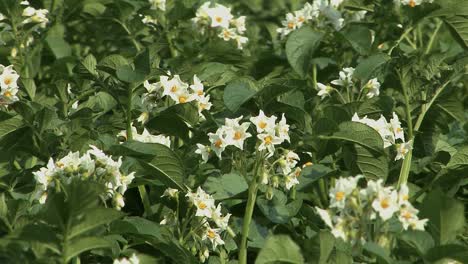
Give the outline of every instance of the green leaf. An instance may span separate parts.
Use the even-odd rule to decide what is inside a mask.
[[[155,176],[162,182],[166,184],[170,187],[177,188],[181,190],[185,190],[184,181],[184,167],[182,162],[178,156],[169,148],[167,146],[155,143],[145,143],[134,141],[128,141],[120,145],[114,146],[110,149],[117,155],[128,156],[140,158],[141,164],[148,170],[140,172],[146,175]]]
[[[422,258],[429,250],[429,249],[433,247],[435,243],[432,237],[428,232],[422,231],[417,231],[408,230],[403,233],[399,238],[399,239],[403,241],[417,251],[417,252]]]
[[[297,199],[287,204],[287,199],[286,195],[282,192],[274,190],[274,195],[272,200],[268,200],[265,196],[258,197],[256,203],[262,212],[268,219],[274,223],[282,224],[286,223],[299,212],[303,202],[301,199]]]
[[[434,247],[429,250],[428,251],[426,255],[426,259],[432,263],[440,263],[436,261],[440,260],[445,259],[445,260],[450,259],[458,261],[461,263],[468,263],[468,248],[466,245],[452,244],[447,244],[449,245],[445,245]]]
[[[367,27],[360,25],[351,24],[351,25],[344,28],[340,33],[349,43],[356,51],[362,55],[369,54],[372,43],[372,33]]]
[[[328,260],[334,248],[335,244],[335,239],[333,235],[328,231],[320,231],[318,235],[319,236],[320,246],[320,253],[319,264],[323,264],[328,263]]]
[[[378,263],[383,263],[390,264],[395,263],[391,258],[389,253],[388,251],[377,244],[372,242],[365,243],[363,247],[365,251],[376,257],[379,261]]]
[[[23,119],[18,115],[17,115],[13,117],[5,120],[0,121],[0,139],[7,135],[8,134],[22,127],[23,127]]]
[[[468,146],[464,146],[456,152],[456,154],[451,158],[449,162],[446,166],[449,169],[457,169],[463,167],[467,167],[468,165]]]
[[[35,100],[34,99],[36,92],[36,86],[33,78],[25,78],[23,77],[20,79],[22,83],[25,88],[28,95],[31,99],[31,100]]]
[[[72,53],[70,45],[64,40],[64,30],[65,30],[63,25],[58,24],[49,29],[47,34],[46,41],[49,47],[57,60],[58,59],[65,57],[71,56]]]
[[[235,113],[243,104],[249,100],[256,94],[257,90],[253,81],[246,79],[241,79],[239,80],[235,80],[231,82],[226,86],[223,97],[224,103],[229,110]]]
[[[122,81],[130,83],[137,83],[145,81],[146,77],[146,73],[137,69],[132,69],[134,68],[130,65],[122,65],[117,68],[116,74],[118,78]]]
[[[239,174],[234,172],[230,172],[232,173],[222,175],[221,177],[209,177],[204,184],[204,189],[209,193],[217,200],[221,200],[231,198],[247,190],[248,186],[244,178]]]
[[[96,208],[89,210],[85,213],[83,218],[79,220],[78,224],[73,226],[70,231],[68,238],[71,239],[74,237],[91,230],[102,225],[107,224],[122,217],[125,215],[121,212],[111,208]]]
[[[286,55],[289,62],[292,67],[297,73],[303,77],[310,73],[311,67],[311,61],[313,58],[314,53],[321,41],[324,34],[319,32],[315,31],[309,27],[304,27],[298,30],[297,30],[290,35],[286,43]]]
[[[381,137],[378,132],[371,127],[361,123],[351,121],[347,121],[340,124],[337,132],[330,136],[322,136],[322,138],[329,139],[343,140],[358,144],[362,146],[370,149],[379,153],[383,153],[383,141]]]
[[[265,264],[284,263],[299,264],[304,263],[304,261],[300,248],[289,236],[285,235],[273,235],[268,238],[263,248],[259,253],[257,258],[254,264]]]
[[[97,62],[95,57],[91,54],[90,54],[76,67],[75,67],[74,71],[79,74],[89,78],[89,77],[93,78],[98,76],[97,69],[96,71]]]
[[[83,12],[86,13],[87,13],[95,17],[96,17],[103,14],[105,12],[106,8],[106,6],[100,3],[96,2],[92,2],[90,3],[86,3],[83,7]]]
[[[384,64],[390,60],[389,56],[385,54],[375,54],[361,61],[356,68],[354,72],[354,77],[355,77],[363,81],[366,81],[370,79],[378,69],[380,69]]]
[[[334,170],[328,167],[321,164],[313,164],[315,165],[305,167],[302,171],[301,174],[299,183],[296,187],[297,190],[301,190],[305,191],[309,186],[318,180],[324,177]]]
[[[388,159],[386,155],[378,152],[372,151],[357,144],[354,145],[356,153],[356,163],[361,172],[366,178],[373,179],[386,179],[388,175],[389,169]]]
[[[69,261],[73,258],[84,252],[95,249],[102,248],[109,248],[113,247],[113,243],[110,242],[110,241],[103,238],[97,237],[83,237],[85,238],[81,238],[75,239],[68,243],[66,250],[64,253],[66,261],[68,262]]]
[[[427,229],[433,236],[436,240],[437,244],[446,244],[454,241],[456,237],[463,230],[465,225],[464,204],[456,199],[449,197],[440,189],[435,189],[426,196],[422,205],[420,213],[420,218],[429,218]]]
[[[113,96],[106,92],[101,91],[96,94],[96,95],[89,97],[88,101],[87,101],[80,106],[80,108],[89,108],[93,110],[95,112],[100,112],[105,113],[111,110],[116,107],[118,103],[117,102],[114,98]]]

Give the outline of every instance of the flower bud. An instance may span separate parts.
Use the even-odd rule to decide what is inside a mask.
[[[268,186],[266,193],[266,198],[269,200],[271,200],[273,197],[274,196],[273,189],[271,186]]]
[[[272,185],[274,188],[278,188],[279,187],[279,183],[280,181],[278,176],[274,176],[273,178],[272,176]]]

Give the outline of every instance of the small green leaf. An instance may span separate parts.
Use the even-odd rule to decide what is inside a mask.
[[[268,200],[265,196],[258,197],[256,203],[262,212],[268,219],[274,223],[281,224],[285,224],[293,217],[298,213],[303,203],[302,199],[297,199],[287,204],[287,198],[285,194],[279,191],[274,190],[274,195],[272,200]]]
[[[366,81],[373,77],[373,74],[379,69],[387,62],[391,59],[390,58],[389,56],[385,54],[375,54],[361,61],[356,68],[354,72],[354,77],[355,77],[363,81]]]
[[[377,263],[384,263],[389,264],[396,263],[391,259],[390,255],[388,251],[377,244],[372,242],[365,243],[363,247],[365,251],[376,257],[380,261]]]
[[[300,248],[289,236],[285,235],[275,235],[269,237],[266,242],[264,246],[258,255],[255,264],[266,264],[283,263],[300,264],[304,263],[304,261]]]
[[[361,25],[356,25],[352,24],[344,28],[340,33],[349,43],[356,51],[362,55],[369,54],[372,43],[372,34],[370,30],[366,27]]]
[[[449,162],[446,166],[449,169],[457,169],[463,167],[467,167],[468,165],[468,146],[464,146],[456,152],[456,154],[451,158]]]
[[[102,248],[109,248],[113,247],[113,244],[109,241],[103,238],[97,237],[83,237],[85,238],[81,238],[75,239],[68,243],[66,250],[64,253],[66,261],[68,262],[68,261],[84,252],[95,249]]]
[[[313,58],[314,53],[321,41],[324,34],[319,32],[315,31],[309,27],[304,27],[298,30],[297,30],[290,35],[286,43],[286,55],[289,62],[293,69],[300,75],[304,77],[311,72],[311,61]]]
[[[121,212],[111,208],[96,208],[88,210],[85,214],[83,218],[75,225],[71,229],[68,238],[71,239],[74,237],[91,230],[102,225],[107,224],[117,219],[121,218],[124,214]]]
[[[23,119],[18,115],[15,116],[5,120],[0,121],[0,139],[7,135],[8,134],[22,127],[23,127]]]

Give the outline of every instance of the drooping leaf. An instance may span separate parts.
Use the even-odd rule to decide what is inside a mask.
[[[300,75],[304,77],[311,72],[311,61],[313,58],[315,51],[319,45],[324,35],[323,33],[317,32],[309,27],[304,27],[298,30],[297,30],[290,35],[286,43],[286,55],[289,62],[293,69]]]

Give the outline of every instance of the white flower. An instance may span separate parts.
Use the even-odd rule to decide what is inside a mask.
[[[179,190],[177,189],[171,188],[167,188],[164,192],[162,196],[160,197],[163,197],[176,198],[179,192]]]
[[[400,206],[403,206],[409,204],[409,189],[407,185],[408,184],[402,184],[400,187],[398,194],[398,201]]]
[[[242,120],[243,116],[234,119],[230,119],[226,118],[225,120],[226,142],[228,145],[232,145],[242,150],[243,150],[244,141],[248,138],[252,136],[251,134],[247,132],[248,129],[250,125],[250,123],[245,122],[241,124],[239,124],[240,120]]]
[[[344,241],[348,241],[348,237],[345,230],[346,230],[347,225],[345,221],[341,218],[338,218],[337,217],[335,226],[333,227],[331,231],[332,235],[336,238],[340,238]]]
[[[357,177],[340,178],[337,180],[334,187],[330,189],[330,208],[341,208],[341,209],[345,207],[345,203],[349,195],[353,192],[357,185],[358,180],[363,176],[355,176]]]
[[[257,133],[261,133],[267,131],[274,130],[275,126],[275,122],[277,118],[276,116],[267,117],[262,110],[260,110],[259,115],[255,117],[251,117],[250,120],[253,124],[255,124],[257,129]]]
[[[270,157],[274,154],[275,148],[274,146],[280,144],[284,141],[283,140],[275,135],[275,131],[273,130],[269,130],[271,131],[265,131],[265,133],[259,134],[258,133],[257,138],[261,140],[261,143],[258,148],[259,151],[267,150],[269,154],[268,153],[268,157]]]
[[[211,218],[212,214],[212,212],[215,208],[214,207],[214,200],[212,197],[199,187],[198,187],[196,193],[189,193],[186,195],[189,199],[189,201],[193,203],[196,206],[197,210],[195,215],[197,216]]]
[[[42,185],[43,185],[44,190],[47,190],[48,186],[52,186],[55,184],[53,183],[54,175],[57,170],[53,159],[51,157],[48,162],[46,167],[42,167],[39,171],[33,172],[34,177],[37,182]]]
[[[407,230],[415,220],[418,220],[417,214],[418,212],[418,210],[408,204],[409,205],[406,205],[402,208],[400,209],[398,218],[402,225],[404,230]]]
[[[367,95],[366,93],[367,98],[372,98],[375,96],[379,96],[380,92],[380,84],[377,79],[378,78],[374,78],[370,80],[369,80],[365,86],[364,87],[365,90],[367,90]]]
[[[138,257],[134,253],[128,260],[127,258],[115,259],[113,262],[113,264],[139,264],[140,262]]]
[[[331,82],[332,84],[340,86],[344,86],[344,87],[352,85],[352,80],[354,72],[354,68],[350,67],[346,68],[343,68],[341,72],[340,70],[339,77],[340,78]]]
[[[294,186],[298,184],[299,184],[299,182],[296,175],[296,172],[292,172],[286,176],[284,180],[285,184],[285,188],[288,190],[289,190]]]
[[[240,50],[242,50],[244,46],[248,41],[249,40],[248,38],[241,35],[236,35],[235,38],[234,38],[237,44],[237,48]]]
[[[143,19],[142,18],[142,23],[149,25],[156,25],[158,24],[158,20],[149,15],[145,15]]]
[[[393,131],[395,140],[398,139],[402,139],[400,140],[405,141],[404,132],[401,126],[401,122],[400,122],[398,117],[394,111],[392,114],[393,118],[391,119],[390,120],[390,124]]]
[[[202,82],[200,80],[195,74],[193,77],[193,83],[194,84],[190,85],[190,88],[197,98],[197,100],[204,97],[204,86]]]
[[[343,0],[330,0],[330,6],[335,7],[333,8],[338,8],[341,3],[345,1]]]
[[[246,26],[245,22],[246,18],[245,16],[241,16],[239,17],[231,20],[231,23],[236,29],[239,34],[243,34],[246,30]]]
[[[137,122],[142,123],[140,124],[145,124],[149,119],[149,113],[147,112],[142,112],[138,118],[137,117]]]
[[[154,93],[159,92],[162,88],[161,84],[160,82],[154,83],[149,83],[149,81],[147,80],[143,83],[144,87],[147,91],[149,93]]]
[[[210,110],[212,106],[212,104],[210,101],[210,95],[206,95],[208,96],[203,96],[198,98],[197,101],[198,107],[198,111],[201,118],[204,118],[203,114],[202,116],[202,111],[206,110]]]
[[[411,7],[414,7],[423,3],[425,1],[423,0],[395,0],[395,1],[404,5],[407,5]],[[431,2],[433,1],[429,1],[427,2]]]
[[[174,75],[174,76],[170,81],[168,76],[161,76],[160,79],[160,84],[163,88],[164,89],[162,95],[162,96],[166,96],[166,95],[170,97],[176,102],[183,103],[181,102],[186,102],[188,98],[187,93],[188,95],[187,87],[188,89],[189,85],[181,80],[179,75]],[[182,96],[186,96],[185,100]]]
[[[319,90],[317,95],[321,97],[322,101],[325,97],[330,96],[330,95],[333,90],[333,88],[329,85],[325,85],[321,83],[317,83],[317,86],[318,90]]]
[[[165,11],[166,9],[166,0],[149,0],[149,2],[151,5],[151,9],[156,10],[156,9],[160,9],[161,11]]]
[[[404,143],[398,144],[396,144],[397,152],[397,156],[396,154],[395,160],[397,160],[404,159],[407,153],[411,150],[412,150],[412,140],[409,141]]]
[[[300,159],[298,155],[294,152],[289,150],[284,156],[279,163],[281,169],[284,175],[285,175],[289,174],[292,170],[297,164],[297,163]]]
[[[0,21],[3,21],[6,17],[1,13],[0,14]]]
[[[230,23],[231,19],[233,19],[233,15],[231,13],[231,9],[219,4],[217,4],[212,8],[207,8],[206,13],[211,20],[211,27],[215,28],[216,27],[228,28]]]
[[[223,40],[228,41],[232,39],[235,39],[237,35],[236,30],[235,28],[223,28],[223,29],[219,35],[218,36],[223,39]]]
[[[2,71],[2,73],[0,76],[0,86],[2,90],[11,89],[15,89],[18,87],[17,82],[19,78],[19,76],[13,68],[13,65],[12,65],[5,67],[4,66],[0,64],[0,71]]]
[[[210,142],[211,142],[211,150],[213,150],[215,152],[219,159],[221,159],[221,155],[222,153],[225,149],[227,145],[226,141],[223,134],[221,130],[218,130],[217,133],[210,133],[208,134]]]
[[[36,9],[30,6],[27,6],[23,11],[22,16],[25,17],[29,17],[22,22],[24,24],[31,23],[35,23],[39,24],[43,28],[46,26],[49,21],[47,17],[47,16],[49,12],[47,9]]]
[[[221,211],[221,204],[218,204],[218,205],[215,210],[212,211],[212,215],[211,217],[218,227],[222,230],[226,230],[228,227],[228,225],[231,214],[227,214],[224,216],[222,216]]]
[[[395,136],[392,130],[392,126],[388,123],[383,115],[377,120],[370,119],[365,116],[364,118],[360,119],[357,114],[356,112],[352,118],[352,121],[362,123],[367,125],[371,127],[378,132],[383,140],[384,144],[384,148],[386,148],[394,144],[395,142]]]
[[[423,231],[425,230],[425,226],[428,221],[428,219],[420,219],[422,220],[417,219],[413,219],[410,221],[410,225],[413,230],[418,230]]]
[[[289,126],[286,121],[286,119],[284,114],[283,112],[281,120],[276,124],[275,128],[277,136],[283,141],[285,140],[289,142],[290,142],[289,131]]]
[[[26,6],[30,5],[29,1],[22,1],[21,0],[20,5],[25,5]]]
[[[377,195],[376,199],[372,202],[372,206],[374,210],[378,213],[381,218],[385,221],[389,219],[393,216],[393,214],[399,210],[398,201],[398,195],[396,191],[394,191],[390,188],[385,188],[384,190],[380,191]]]
[[[197,150],[195,150],[195,153],[201,155],[202,157],[203,162],[206,163],[208,160],[211,152],[211,148],[208,146],[203,145],[201,144],[197,144]]]
[[[213,246],[213,250],[215,250],[218,245],[224,245],[225,242],[222,240],[219,233],[220,233],[220,229],[218,228],[214,229],[210,227],[207,227],[207,229],[205,233],[203,234],[202,239],[202,240],[206,240],[208,238],[211,242]]]
[[[277,31],[281,36],[283,38],[298,28],[298,23],[297,19],[295,15],[291,13],[286,14],[286,18],[283,22],[282,20],[282,28],[278,28]]]
[[[113,198],[113,203],[117,210],[119,210],[125,206],[124,198],[123,198],[122,194],[121,194],[117,192],[117,194],[116,192]]]

